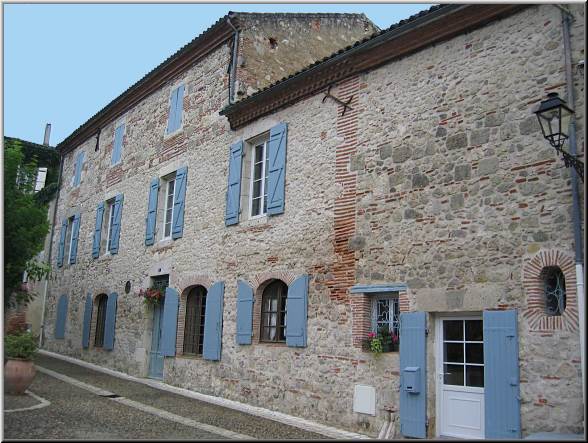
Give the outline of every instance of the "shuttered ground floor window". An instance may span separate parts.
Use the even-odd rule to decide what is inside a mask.
[[[261,341],[280,342],[285,342],[286,318],[286,302],[288,290],[288,286],[280,280],[276,280],[268,285],[263,292],[262,302],[261,323]]]
[[[186,300],[186,312],[184,332],[183,354],[201,355],[203,351],[206,302],[207,290],[201,286],[197,286],[189,291]]]
[[[95,340],[94,345],[97,347],[103,347],[104,343],[104,337],[106,317],[107,300],[108,298],[106,294],[101,294],[97,296],[97,308],[96,327]]]

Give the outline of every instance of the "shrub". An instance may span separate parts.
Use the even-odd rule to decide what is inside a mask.
[[[29,360],[33,358],[37,350],[37,343],[31,333],[25,332],[26,333],[14,334],[6,334],[4,342],[4,346],[6,357],[11,358],[19,358]]]

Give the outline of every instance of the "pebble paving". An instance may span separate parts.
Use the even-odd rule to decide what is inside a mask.
[[[273,440],[290,439],[328,439],[328,437],[274,421],[171,393],[130,381],[121,379],[77,365],[47,356],[38,354],[36,360],[37,365],[52,370],[134,401],[196,421],[250,436],[257,439]],[[113,407],[113,401],[97,397],[97,401],[108,402],[109,407]],[[52,398],[35,391],[35,386],[31,386],[31,390],[53,402]],[[158,438],[157,436],[143,437],[130,436],[124,438]],[[176,438],[197,438],[177,436],[177,437],[168,436],[162,437],[167,439]],[[220,439],[219,435],[209,436],[198,437]],[[40,373],[34,383],[38,383],[39,376],[48,377]],[[92,396],[92,394],[85,392],[82,397]],[[151,415],[151,419],[163,420]],[[190,429],[188,433],[194,433],[195,429]],[[168,427],[177,425],[168,423]],[[63,382],[56,381],[66,386]],[[69,391],[74,387],[68,387]],[[135,411],[140,415],[140,411]]]

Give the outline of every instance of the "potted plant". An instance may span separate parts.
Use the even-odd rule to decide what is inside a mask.
[[[163,299],[164,294],[162,290],[157,288],[149,288],[145,289],[139,289],[138,296],[143,298],[143,302],[147,305],[153,306],[159,304]]]
[[[37,350],[37,344],[31,333],[27,332],[18,332],[20,333],[9,334],[5,335],[4,344],[6,362],[4,369],[4,380],[5,392],[12,394],[22,395],[32,382],[36,373],[33,360]]]
[[[382,343],[383,348],[383,352],[392,352],[398,350],[399,339],[398,335],[390,331],[388,327],[381,327],[378,332],[378,336]]]

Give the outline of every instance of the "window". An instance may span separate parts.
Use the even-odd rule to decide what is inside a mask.
[[[37,174],[35,184],[34,191],[37,192],[41,190],[44,187],[46,179],[47,171],[48,167],[39,167],[37,170]]]
[[[565,278],[560,268],[556,266],[550,266],[543,268],[541,275],[544,285],[545,307],[545,314],[552,316],[561,316],[566,307],[566,295]]]
[[[74,170],[74,174],[72,178],[72,182],[74,188],[80,185],[81,180],[81,176],[85,153],[82,151],[77,154],[75,161]]]
[[[272,342],[285,342],[286,314],[286,303],[288,288],[286,284],[279,280],[275,280],[266,287],[263,292],[262,299],[261,326],[261,341]]]
[[[103,347],[104,343],[104,335],[106,319],[106,312],[108,296],[105,294],[101,294],[96,297],[97,312],[96,321],[95,341],[94,343],[95,347]]]
[[[444,384],[449,385],[479,387],[484,387],[484,368],[483,345],[483,324],[482,320],[443,320],[443,360]]]
[[[164,194],[163,217],[163,222],[162,239],[166,239],[171,238],[171,234],[172,230],[174,201],[175,189],[175,173],[165,178],[164,179],[164,186],[162,186]]]
[[[105,250],[108,253],[111,249],[113,237],[113,228],[115,220],[115,200],[113,199],[106,202],[106,209],[104,213],[104,217],[106,217],[106,223],[103,223],[104,228],[106,229],[104,237],[106,241]]]
[[[203,351],[206,298],[207,292],[205,288],[201,286],[197,286],[189,291],[186,300],[186,311],[184,332],[183,354],[201,355]]]
[[[267,147],[268,143],[267,140],[254,145],[251,149],[251,172],[249,200],[250,216],[252,218],[265,215],[267,211],[267,185],[269,160]]]
[[[67,263],[71,262],[73,247],[72,249],[73,241],[73,234],[72,236],[73,226],[74,216],[67,218],[66,234],[65,237],[65,246],[67,249]]]
[[[400,315],[398,294],[392,294],[376,293],[372,301],[372,332],[382,334],[389,334],[391,346],[386,346],[387,343],[384,343],[384,352],[388,351],[397,350],[397,346],[399,342],[400,323],[399,322]]]
[[[151,277],[152,283],[151,287],[155,289],[161,289],[165,294],[165,290],[169,285],[169,274],[164,274],[166,275],[154,276],[156,277]]]
[[[184,85],[181,85],[172,91],[170,98],[170,106],[169,110],[168,123],[166,133],[170,134],[180,129],[182,125],[183,98],[184,92]]]
[[[123,123],[116,128],[114,135],[114,140],[111,161],[111,165],[116,165],[121,162],[122,152],[123,138],[125,130],[125,124]]]

